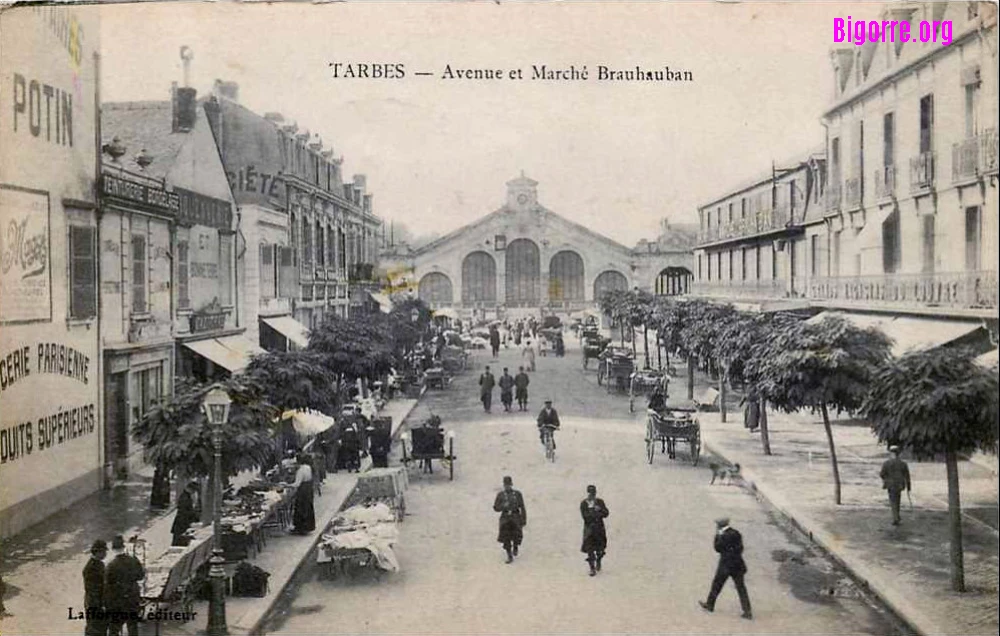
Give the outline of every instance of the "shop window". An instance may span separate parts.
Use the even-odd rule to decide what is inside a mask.
[[[297,288],[298,282],[297,269],[294,264],[294,256],[292,247],[279,247],[275,246],[276,252],[275,256],[277,260],[278,268],[278,295],[283,298],[293,298],[297,297]]]
[[[95,229],[91,227],[70,225],[69,230],[70,278],[71,282],[70,305],[70,319],[88,319],[96,316],[96,270]]]
[[[189,243],[185,241],[178,243],[177,247],[178,309],[186,309],[190,308],[189,280]]]
[[[162,367],[160,365],[135,372],[132,376],[132,387],[130,399],[133,424],[139,422],[150,413],[158,403],[162,395],[163,383]]]
[[[142,235],[133,235],[131,243],[132,247],[132,311],[136,313],[145,313],[147,309],[147,271],[146,248],[146,237]]]
[[[303,219],[302,236],[302,244],[303,264],[306,268],[312,266],[313,256],[313,251],[311,225],[307,219]]]

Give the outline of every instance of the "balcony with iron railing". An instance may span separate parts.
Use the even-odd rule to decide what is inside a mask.
[[[998,172],[998,137],[996,129],[989,129],[979,134],[975,135],[953,145],[952,152],[952,173],[953,181],[958,181],[977,178],[981,175]]]
[[[910,185],[911,193],[929,188],[934,185],[935,171],[935,157],[934,153],[929,151],[920,153],[916,156],[910,159]]]
[[[882,168],[874,171],[874,182],[875,196],[877,200],[884,200],[893,197],[895,193],[896,183],[896,169],[895,165],[887,165]]]
[[[847,178],[844,184],[844,207],[848,210],[852,210],[860,208],[862,203],[863,189],[863,181],[860,175],[859,176]]]
[[[787,297],[787,282],[783,279],[749,279],[745,280],[722,280],[692,282],[690,294],[694,296],[700,296],[716,298],[754,298],[779,299]]]
[[[940,308],[967,310],[979,310],[994,314],[998,306],[997,272],[993,270],[975,270],[966,272],[894,274],[859,276],[812,278],[806,286],[806,298],[833,306],[863,306],[867,308],[905,309]]]
[[[700,233],[699,242],[703,244],[732,239],[745,238],[782,229],[788,226],[792,218],[787,207],[778,207],[763,210],[723,225],[710,226]]]

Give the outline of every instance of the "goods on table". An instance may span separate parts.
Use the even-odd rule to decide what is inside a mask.
[[[399,565],[392,548],[398,538],[398,530],[395,523],[396,514],[389,506],[379,503],[371,506],[353,506],[338,514],[321,537],[317,554],[317,563],[331,563],[342,567],[346,564],[365,566],[371,564],[382,570],[393,572],[398,571]]]

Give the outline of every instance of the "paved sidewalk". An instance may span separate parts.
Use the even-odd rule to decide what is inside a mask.
[[[998,568],[997,499],[993,472],[977,463],[963,461],[959,467],[962,504],[967,593],[951,592],[945,464],[909,460],[913,485],[912,508],[904,501],[903,524],[893,527],[886,493],[881,487],[879,468],[888,455],[865,424],[852,421],[835,422],[833,430],[842,481],[842,506],[833,504],[833,481],[825,432],[819,415],[768,413],[772,456],[764,456],[759,433],[752,434],[743,427],[741,414],[730,414],[728,423],[721,423],[718,412],[700,414],[704,448],[732,463],[740,463],[742,478],[845,566],[920,634],[996,634],[998,630]]]
[[[89,556],[89,546],[95,538],[109,539],[116,534],[138,535],[147,542],[147,560],[152,560],[170,545],[175,508],[152,513],[148,506],[151,479],[138,478],[132,482],[92,495],[4,542],[0,549],[0,572],[7,587],[4,599],[9,616],[0,618],[0,634],[29,634],[50,635],[83,633],[82,621],[67,621],[67,607],[81,608],[83,600],[82,570]],[[269,594],[264,598],[227,597],[227,615],[230,634],[252,633],[320,537],[320,530],[309,536],[283,535],[272,538],[253,562],[271,573]],[[316,504],[317,528],[324,528],[353,490],[357,475],[340,473],[328,475]],[[207,621],[207,603],[195,603],[194,611],[198,612],[194,621],[161,625],[161,634],[191,634],[204,631]],[[418,401],[400,398],[389,403],[380,414],[393,417],[393,435],[397,433]],[[142,624],[142,633],[153,633],[153,624]],[[370,467],[370,459],[366,458],[363,471]]]

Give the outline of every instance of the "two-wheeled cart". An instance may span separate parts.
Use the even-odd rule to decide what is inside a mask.
[[[661,454],[666,453],[670,459],[676,459],[676,446],[678,441],[687,443],[689,447],[689,456],[693,466],[698,464],[701,449],[700,424],[694,413],[696,409],[692,406],[668,408],[661,412],[647,410],[647,426],[645,442],[647,461],[652,464],[657,444],[661,449]]]

